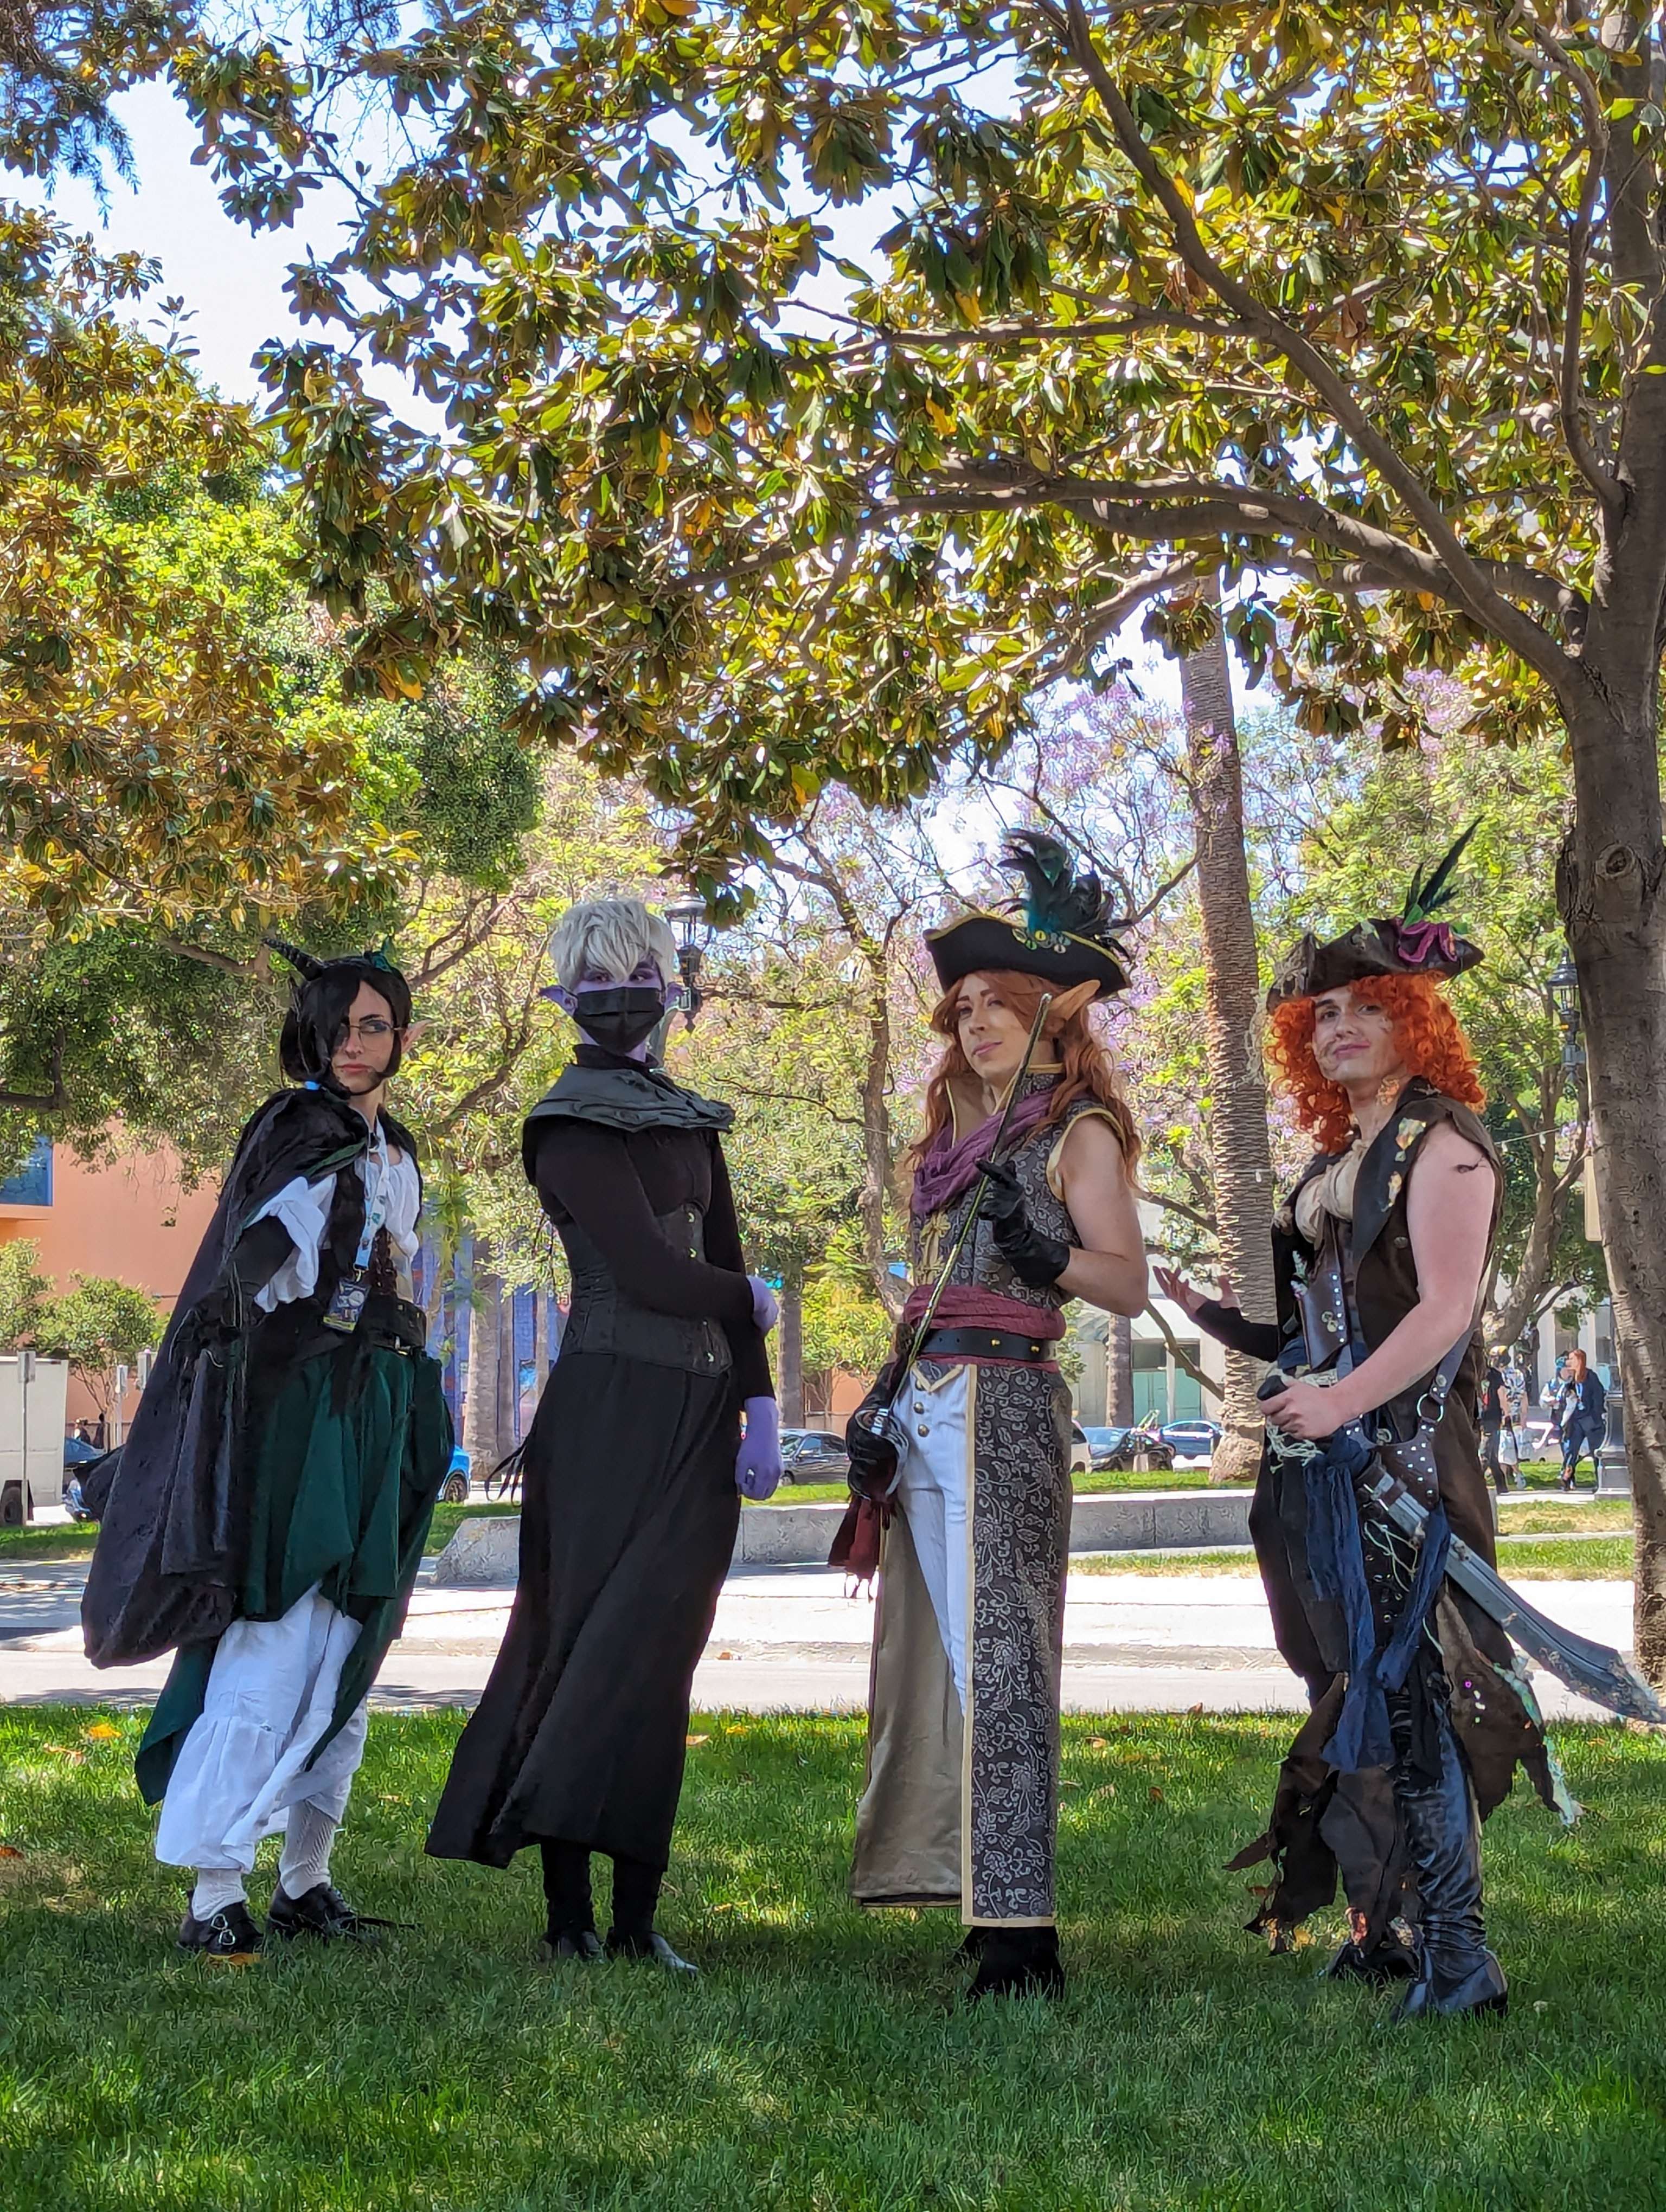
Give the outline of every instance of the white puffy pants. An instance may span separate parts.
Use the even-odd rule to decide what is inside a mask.
[[[235,1621],[219,1641],[202,1713],[185,1737],[163,1800],[155,1856],[165,1864],[248,1875],[263,1838],[286,1829],[291,1806],[310,1804],[331,1821],[340,1821],[364,1747],[368,1716],[362,1702],[309,1770],[306,1763],[330,1725],[343,1667],[360,1633],[360,1624],[341,1613],[313,1589],[277,1621]]]

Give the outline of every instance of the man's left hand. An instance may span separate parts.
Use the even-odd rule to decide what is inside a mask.
[[[1336,1388],[1322,1388],[1298,1382],[1287,1385],[1277,1396],[1262,1400],[1262,1410],[1266,1419],[1288,1438],[1318,1443],[1328,1438],[1353,1418]]]

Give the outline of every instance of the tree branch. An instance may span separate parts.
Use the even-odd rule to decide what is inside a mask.
[[[1152,152],[1119,88],[1097,52],[1083,0],[1062,0],[1062,12],[1049,0],[1037,0],[1038,12],[1051,22],[1066,51],[1074,56],[1097,94],[1119,145],[1146,189],[1168,216],[1180,254],[1187,267],[1259,337],[1282,355],[1327,405],[1359,454],[1371,464],[1405,505],[1442,561],[1461,605],[1554,686],[1560,699],[1569,700],[1583,674],[1535,620],[1499,594],[1467,551],[1423,482],[1373,426],[1345,379],[1304,334],[1265,305],[1249,287],[1230,274],[1207,247],[1189,204]]]
[[[1224,1395],[1221,1386],[1207,1376],[1197,1363],[1183,1350],[1166,1321],[1152,1302],[1148,1301],[1144,1311],[1156,1324],[1176,1365],[1193,1378],[1214,1398],[1220,1401]]]

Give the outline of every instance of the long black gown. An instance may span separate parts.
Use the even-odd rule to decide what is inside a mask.
[[[718,1132],[729,1116],[650,1072],[586,1046],[569,1076],[602,1097],[600,1119],[563,1103],[567,1077],[526,1125],[523,1158],[573,1266],[574,1306],[526,1447],[519,1586],[508,1630],[481,1703],[461,1737],[427,1844],[430,1855],[502,1867],[526,1844],[556,1840],[665,1869],[682,1784],[691,1680],[732,1555],[739,1509],[734,1472],[743,1401],[774,1393],[748,1283]]]

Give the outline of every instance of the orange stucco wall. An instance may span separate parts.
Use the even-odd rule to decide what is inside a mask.
[[[53,1160],[52,1205],[43,1208],[0,1205],[0,1243],[27,1237],[39,1245],[42,1270],[59,1290],[68,1289],[71,1274],[110,1276],[145,1289],[171,1308],[212,1214],[219,1193],[212,1182],[187,1194],[180,1183],[176,1157],[164,1147],[88,1165],[58,1146]],[[70,1424],[97,1411],[82,1384],[71,1378],[68,1416]],[[131,1392],[122,1418],[131,1419],[137,1395]]]

